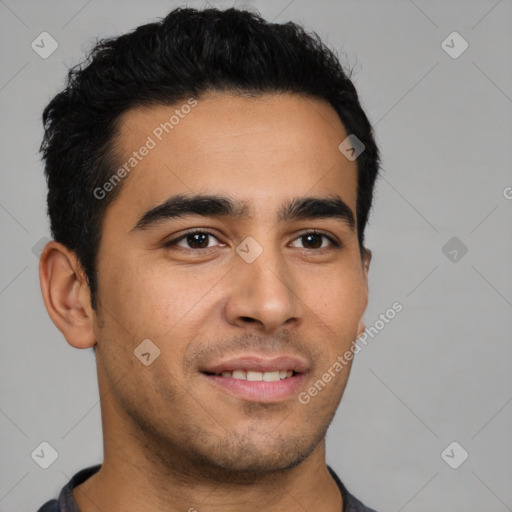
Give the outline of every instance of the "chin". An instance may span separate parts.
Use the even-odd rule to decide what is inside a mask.
[[[265,436],[258,436],[259,442],[249,439],[230,439],[216,446],[210,446],[208,450],[204,450],[204,444],[197,456],[197,463],[208,473],[210,478],[214,477],[221,480],[254,482],[255,478],[292,469],[300,464],[312,453],[324,436],[322,435],[318,439],[276,438],[265,440]]]

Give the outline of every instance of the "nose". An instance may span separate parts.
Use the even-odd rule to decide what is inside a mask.
[[[257,259],[249,263],[237,255],[233,263],[235,267],[230,274],[232,284],[229,288],[230,292],[225,303],[225,315],[228,322],[238,327],[246,327],[252,325],[257,329],[269,333],[277,331],[281,328],[289,328],[300,323],[303,313],[303,306],[296,290],[297,286],[296,279],[288,269],[285,262],[277,249],[273,251],[266,249]]]

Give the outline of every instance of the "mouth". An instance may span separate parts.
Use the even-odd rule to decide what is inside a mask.
[[[270,359],[257,356],[245,356],[211,365],[201,370],[201,374],[214,388],[246,401],[265,403],[272,403],[281,402],[295,396],[305,381],[309,368],[307,363],[295,357],[280,356]]]
[[[231,378],[239,380],[245,380],[253,382],[274,382],[292,377],[294,375],[298,374],[292,370],[288,370],[264,371],[264,372],[253,370],[246,370],[238,369],[240,370],[229,371],[225,371],[218,373],[214,373],[204,372],[208,375],[218,376],[224,378]]]

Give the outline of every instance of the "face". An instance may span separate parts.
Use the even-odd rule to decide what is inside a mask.
[[[365,328],[361,320],[368,301],[367,278],[369,255],[361,256],[355,227],[351,227],[350,216],[355,217],[357,193],[357,162],[346,159],[337,148],[347,135],[335,111],[326,103],[294,95],[267,95],[252,99],[209,93],[188,109],[184,104],[131,110],[122,117],[115,151],[121,167],[137,151],[137,162],[119,186],[123,187],[105,215],[98,258],[98,315],[95,327],[100,393],[108,392],[104,402],[104,435],[125,435],[170,467],[178,461],[225,473],[266,472],[293,467],[306,458],[322,441],[344,391],[351,365],[347,364],[305,405],[298,398],[325,374]],[[161,128],[179,110],[171,128]],[[202,202],[191,200],[204,195]]]

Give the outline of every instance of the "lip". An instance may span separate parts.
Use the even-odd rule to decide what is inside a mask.
[[[226,371],[243,370],[251,370],[263,372],[282,370],[292,370],[296,373],[301,374],[307,373],[309,369],[309,365],[304,360],[294,356],[282,355],[276,355],[271,357],[267,357],[258,355],[244,355],[222,361],[215,362],[200,369],[201,373],[215,373],[219,374]]]
[[[274,403],[286,400],[296,395],[306,380],[310,367],[306,361],[295,356],[283,355],[266,356],[251,354],[247,354],[214,363],[201,369],[201,376],[216,388],[231,395],[246,401],[262,403]],[[233,370],[252,370],[262,372],[285,370],[293,370],[293,376],[279,381],[250,381],[214,375]]]
[[[206,379],[212,385],[221,390],[246,401],[262,403],[274,403],[286,400],[296,395],[306,379],[306,374],[302,373],[295,374],[291,377],[278,381],[267,382],[265,381],[250,381],[237,379],[215,375],[201,373],[201,376]]]

